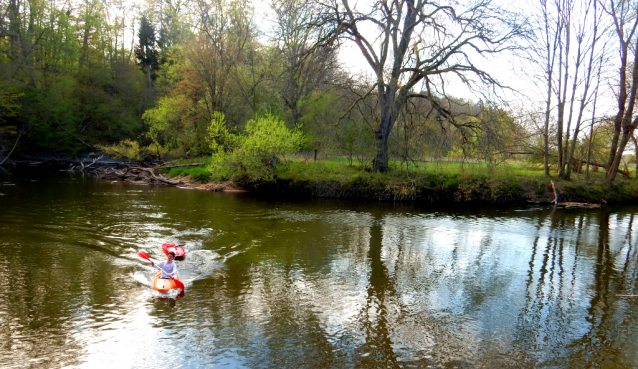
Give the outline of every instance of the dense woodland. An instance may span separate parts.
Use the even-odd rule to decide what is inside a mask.
[[[638,115],[634,110],[638,89],[638,1],[581,0],[534,0],[524,9],[509,9],[492,0],[457,2],[412,0],[357,2],[345,0],[267,0],[258,3],[245,0],[164,0],[135,4],[106,0],[61,1],[7,0],[0,2],[0,162],[12,153],[48,153],[71,156],[102,150],[138,160],[230,155],[275,156],[294,152],[309,158],[328,155],[346,157],[353,163],[368,164],[374,171],[386,171],[396,164],[409,167],[429,158],[454,158],[499,163],[509,160],[525,160],[543,165],[546,174],[568,179],[576,172],[603,171],[611,184],[619,173],[629,174],[625,155],[637,146],[634,136]],[[342,52],[345,45],[352,45],[367,73],[344,68]],[[489,63],[502,63],[505,59],[525,66],[512,82]],[[270,139],[279,148],[239,152],[241,147],[258,147]],[[519,92],[520,80],[534,87]],[[475,98],[459,98],[472,91]]]

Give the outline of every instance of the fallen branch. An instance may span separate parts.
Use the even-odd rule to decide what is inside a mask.
[[[0,166],[4,164],[4,163],[12,153],[16,147],[21,135],[21,133],[19,133],[15,143],[12,149],[6,157],[4,158],[2,162],[0,162]]]
[[[148,172],[151,176],[154,179],[161,182],[171,185],[177,185],[181,182],[174,182],[155,175],[154,170],[150,168],[137,167],[131,169],[135,169]]]
[[[71,165],[68,171],[71,172],[75,170],[82,172],[86,169],[97,163],[101,158],[102,160],[103,155],[100,155],[100,156],[94,159],[93,160],[90,164],[86,165],[84,165],[84,161],[80,160],[78,161],[80,166]]]
[[[575,202],[565,202],[561,203],[557,203],[555,206],[557,207],[566,208],[597,208],[601,206],[600,204],[583,203]]]
[[[615,294],[615,296],[620,297],[638,297],[638,295],[633,295],[619,294]]]

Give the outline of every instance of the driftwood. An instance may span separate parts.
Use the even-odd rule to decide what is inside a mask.
[[[598,204],[585,203],[573,202],[560,202],[562,203],[558,203],[554,206],[561,208],[598,208],[602,205]]]
[[[154,172],[154,169],[149,168],[137,167],[138,168],[133,168],[139,170],[148,172],[152,178],[163,183],[171,185],[177,185],[181,182],[177,181],[172,181],[167,179],[160,175],[161,176],[156,176]]]
[[[15,143],[12,149],[5,157],[2,161],[1,163],[0,161],[0,166],[2,166],[13,152],[16,147],[19,140],[21,136],[21,133],[20,133],[17,138]]]
[[[125,169],[103,168],[98,170],[98,176],[103,179],[125,181],[137,183],[144,183],[161,184],[175,186],[183,183],[180,181],[175,181],[165,178],[161,175],[155,175],[155,168],[148,168],[136,166],[132,166]]]
[[[79,165],[74,165],[72,163],[67,171],[71,172],[77,170],[81,172],[97,163],[102,159],[104,155],[100,155],[100,156],[94,159],[93,159],[91,163],[87,165],[84,164],[84,161],[79,161]]]

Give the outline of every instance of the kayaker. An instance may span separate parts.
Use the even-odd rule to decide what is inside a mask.
[[[177,270],[176,263],[174,263],[175,253],[171,251],[167,255],[167,261],[158,263],[157,266],[161,268],[162,274],[160,278],[165,279],[173,279],[173,276],[177,274]],[[155,266],[151,260],[151,264],[154,268]]]

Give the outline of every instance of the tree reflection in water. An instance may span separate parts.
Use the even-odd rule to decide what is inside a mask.
[[[619,294],[637,294],[638,258],[633,227],[637,207],[607,207],[595,210],[507,209],[423,209],[417,205],[367,204],[325,200],[299,201],[266,201],[247,196],[129,186],[99,182],[75,176],[58,176],[42,181],[25,180],[3,190],[0,214],[0,241],[4,256],[0,261],[0,320],[6,329],[0,330],[1,366],[88,367],[93,364],[140,367],[164,364],[185,367],[227,366],[260,367],[638,367],[638,298],[615,296]],[[160,253],[159,245],[166,241],[188,241],[192,258],[179,265],[188,286],[185,296],[173,306],[154,300],[130,274],[152,272],[134,255],[139,246]],[[146,347],[141,354],[135,345]]]

